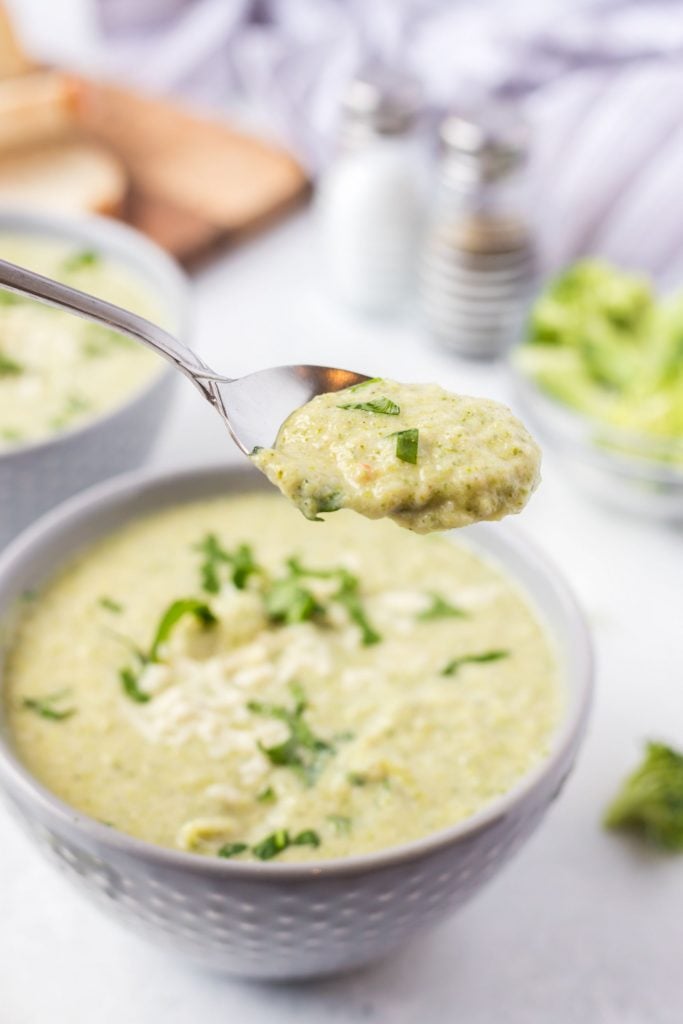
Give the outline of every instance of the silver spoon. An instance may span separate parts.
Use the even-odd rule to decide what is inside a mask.
[[[0,287],[34,298],[49,305],[68,310],[84,318],[121,332],[149,347],[173,364],[194,383],[207,401],[219,412],[238,447],[247,455],[256,447],[270,447],[275,441],[280,426],[293,411],[319,394],[337,391],[368,379],[365,375],[342,369],[311,365],[282,366],[258,371],[240,378],[229,378],[214,371],[189,348],[166,331],[142,317],[106,301],[6,261],[0,259]]]

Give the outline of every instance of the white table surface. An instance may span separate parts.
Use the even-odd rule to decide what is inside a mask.
[[[656,855],[602,830],[599,821],[604,804],[640,755],[643,738],[660,737],[683,745],[683,533],[618,516],[576,494],[551,456],[547,456],[543,484],[523,517],[523,526],[562,569],[577,591],[594,631],[598,663],[597,699],[587,740],[574,775],[539,832],[512,863],[476,900],[431,934],[413,941],[398,957],[347,978],[305,984],[259,985],[205,975],[161,954],[96,911],[41,859],[5,812],[0,809],[0,1024],[211,1024],[228,1020],[243,1024],[375,1021],[393,1024],[680,1024],[683,1014],[683,858]],[[467,364],[431,347],[415,325],[358,322],[326,297],[318,279],[311,217],[305,212],[265,236],[217,260],[196,277],[196,345],[213,365],[235,374],[276,363],[308,361],[347,366],[407,380],[433,380],[452,388],[506,398],[505,382],[500,368]],[[217,416],[186,381],[180,380],[175,405],[153,459],[159,465],[238,458]]]

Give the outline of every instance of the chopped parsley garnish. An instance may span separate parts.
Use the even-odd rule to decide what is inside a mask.
[[[67,719],[76,713],[74,708],[59,708],[58,706],[64,698],[69,694],[70,690],[63,690],[38,698],[27,697],[23,699],[22,704],[23,708],[30,710],[45,719],[53,721],[59,721]]]
[[[337,408],[348,410],[354,410],[365,411],[378,414],[395,416],[400,414],[400,406],[392,400],[384,395],[376,399],[372,399],[366,402],[344,404]]]
[[[417,464],[418,456],[419,430],[415,428],[405,429],[389,436],[396,437],[396,455],[399,460],[412,464]]]
[[[268,617],[274,622],[290,625],[307,621],[320,614],[324,611],[323,607],[318,603],[312,593],[294,576],[290,575],[274,582],[265,596],[265,606]]]
[[[119,677],[125,694],[131,699],[138,703],[146,703],[150,701],[151,695],[140,689],[138,683],[138,677],[131,668],[127,667],[120,670]]]
[[[623,829],[638,834],[654,845],[668,851],[683,852],[683,754],[662,743],[648,742],[643,762],[626,780],[617,796],[608,808],[604,817],[604,825],[611,829]]]
[[[251,847],[243,842],[229,842],[219,848],[217,855],[222,858],[231,858],[249,850],[260,860],[270,860],[292,846],[305,846],[318,847],[322,843],[318,833],[311,829],[304,830],[292,837],[287,829],[279,829]]]
[[[347,774],[347,780],[350,785],[356,787],[363,787],[371,781],[370,777],[364,773],[356,772],[351,772]]]
[[[270,860],[291,846],[307,846],[318,847],[321,843],[319,835],[313,830],[304,830],[292,838],[287,829],[282,829],[273,833],[251,848],[254,855],[261,860]]]
[[[0,378],[4,377],[17,376],[22,374],[24,369],[22,365],[8,356],[0,352]]]
[[[309,620],[324,613],[324,609],[316,600],[311,591],[300,582],[302,578],[307,577],[339,580],[339,587],[331,596],[331,600],[337,601],[345,608],[349,617],[361,630],[361,640],[364,645],[371,645],[380,641],[381,637],[371,625],[361,603],[358,578],[343,568],[324,569],[314,570],[305,568],[297,558],[291,558],[286,562],[290,575],[274,583],[265,599],[267,611],[272,620],[290,624]]]
[[[274,718],[284,723],[290,732],[288,738],[281,743],[268,747],[260,743],[260,749],[274,766],[291,768],[308,787],[314,783],[328,759],[334,752],[334,746],[329,742],[315,735],[303,717],[308,705],[303,689],[297,683],[292,683],[290,688],[294,701],[293,707],[278,705],[256,701],[249,701],[247,707],[254,714]]]
[[[378,377],[373,377],[360,382],[346,389],[349,392],[355,392],[369,385],[376,383],[380,383],[383,379]]]
[[[4,288],[0,288],[0,306],[5,306],[16,305],[22,301],[22,296]]]
[[[180,620],[188,615],[192,615],[205,627],[216,625],[217,619],[206,603],[194,598],[185,598],[174,601],[165,612],[160,621],[146,660],[152,662],[158,662],[160,648],[166,643],[173,629]]]
[[[317,832],[311,829],[300,831],[291,841],[291,845],[298,846],[311,846],[316,848],[321,845],[321,841]]]
[[[183,598],[175,601],[167,608],[160,620],[151,645],[147,652],[133,647],[134,652],[140,664],[141,669],[160,660],[160,649],[168,640],[174,628],[181,619],[189,615],[194,616],[204,627],[214,626],[218,620],[205,602],[194,598]],[[123,688],[127,696],[139,703],[146,703],[151,696],[139,688],[139,674],[128,666],[118,672]]]
[[[78,394],[75,393],[68,396],[63,411],[57,416],[52,418],[50,422],[51,428],[56,430],[64,428],[71,422],[73,418],[91,409],[91,404],[90,400]]]
[[[266,860],[271,859],[286,849],[291,843],[288,831],[283,829],[273,833],[252,847],[252,851],[256,857],[262,860]]]
[[[276,802],[277,798],[276,792],[272,786],[268,786],[258,793],[256,797],[257,802],[265,804],[270,804]]]
[[[221,569],[228,565],[229,569],[227,574],[234,586],[238,589],[245,589],[248,581],[251,576],[262,571],[254,560],[252,548],[248,545],[240,543],[233,553],[223,548],[215,534],[209,534],[197,545],[197,549],[204,557],[200,567],[202,589],[210,593],[218,593],[221,588]]]
[[[443,598],[438,593],[430,593],[431,605],[423,611],[417,617],[418,621],[430,621],[452,617],[467,617],[467,612],[460,608],[451,604]]]
[[[62,264],[62,271],[67,272],[76,271],[88,267],[95,266],[100,260],[100,255],[95,251],[91,249],[84,249],[73,253],[64,260]]]
[[[372,626],[363,608],[359,593],[360,585],[359,579],[344,568],[320,569],[309,569],[303,566],[297,557],[293,557],[287,560],[287,565],[292,577],[297,578],[306,577],[326,579],[339,579],[339,587],[331,597],[345,608],[349,618],[361,629],[361,640],[364,645],[369,646],[381,641],[382,637]]]
[[[98,602],[101,607],[113,613],[118,614],[123,613],[124,607],[122,604],[110,597],[105,595],[100,598]]]
[[[24,435],[18,429],[7,427],[0,430],[0,436],[3,440],[16,442],[22,440]]]
[[[319,521],[317,517],[317,513],[323,512],[327,513],[336,511],[343,507],[343,498],[340,492],[333,491],[326,494],[318,495],[316,499],[316,519],[313,521]]]
[[[340,570],[340,586],[338,590],[333,596],[346,610],[349,617],[359,628],[361,632],[361,643],[366,646],[374,645],[383,639],[370,623],[361,603],[359,592],[359,579],[345,570]]]
[[[217,855],[222,858],[231,858],[240,854],[249,849],[248,844],[241,842],[232,842],[222,845],[219,849]]]
[[[476,654],[466,655],[452,659],[443,669],[441,674],[445,676],[451,676],[456,674],[459,670],[461,666],[468,664],[478,664],[498,661],[509,656],[510,651],[504,650],[492,650]]]
[[[349,835],[352,828],[352,819],[348,816],[336,814],[328,814],[327,819],[332,826],[337,835]]]

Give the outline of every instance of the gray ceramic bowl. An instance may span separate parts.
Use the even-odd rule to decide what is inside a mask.
[[[36,442],[21,444],[0,452],[0,549],[20,530],[68,496],[99,481],[142,464],[156,438],[171,397],[175,378],[174,370],[160,361],[159,372],[127,401],[104,414],[75,427]],[[103,218],[63,218],[42,214],[0,209],[0,231],[64,240],[100,251],[126,266],[156,294],[168,317],[169,329],[182,339],[188,340],[188,285],[184,274],[171,258],[142,235],[120,223]]]
[[[508,525],[485,525],[459,534],[503,565],[541,609],[558,649],[567,694],[565,714],[547,759],[512,790],[467,821],[423,839],[381,852],[341,860],[299,864],[240,863],[161,849],[112,830],[70,808],[42,787],[14,757],[5,724],[0,720],[0,783],[17,818],[41,850],[80,888],[113,917],[121,919],[154,941],[199,963],[230,973],[259,978],[295,978],[346,970],[385,955],[468,900],[511,857],[536,828],[567,777],[583,735],[591,693],[591,654],[586,628],[571,595],[553,568]],[[23,592],[38,585],[75,552],[134,517],[178,502],[271,487],[256,471],[218,468],[157,475],[135,474],[104,484],[63,504],[15,540],[0,560],[0,618],[8,613]]]

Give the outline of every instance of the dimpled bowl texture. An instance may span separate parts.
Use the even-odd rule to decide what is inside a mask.
[[[558,651],[566,693],[566,710],[548,757],[512,790],[467,821],[423,839],[381,852],[333,861],[280,864],[227,861],[158,848],[103,826],[62,803],[35,781],[13,755],[5,723],[0,721],[0,784],[16,817],[41,851],[102,908],[154,942],[204,966],[251,978],[299,978],[347,970],[384,956],[464,903],[512,856],[537,827],[572,767],[585,727],[591,692],[591,653],[585,626],[572,598],[552,567],[509,527],[489,524],[458,533],[505,568],[541,609]],[[24,590],[36,587],[82,547],[117,528],[128,519],[180,502],[271,487],[252,469],[236,470],[217,467],[156,475],[132,474],[99,486],[63,504],[16,539],[0,560],[0,620],[6,617]]]
[[[174,370],[160,361],[159,370],[143,388],[135,392],[126,402],[83,424],[32,443],[20,444],[0,452],[0,549],[23,528],[67,497],[97,482],[142,464],[157,436],[170,401],[175,380]],[[0,210],[0,231],[61,240],[99,251],[128,268],[156,295],[167,316],[169,329],[186,342],[188,333],[188,285],[184,274],[170,257],[136,231],[117,222],[97,217],[67,219],[34,213]]]

